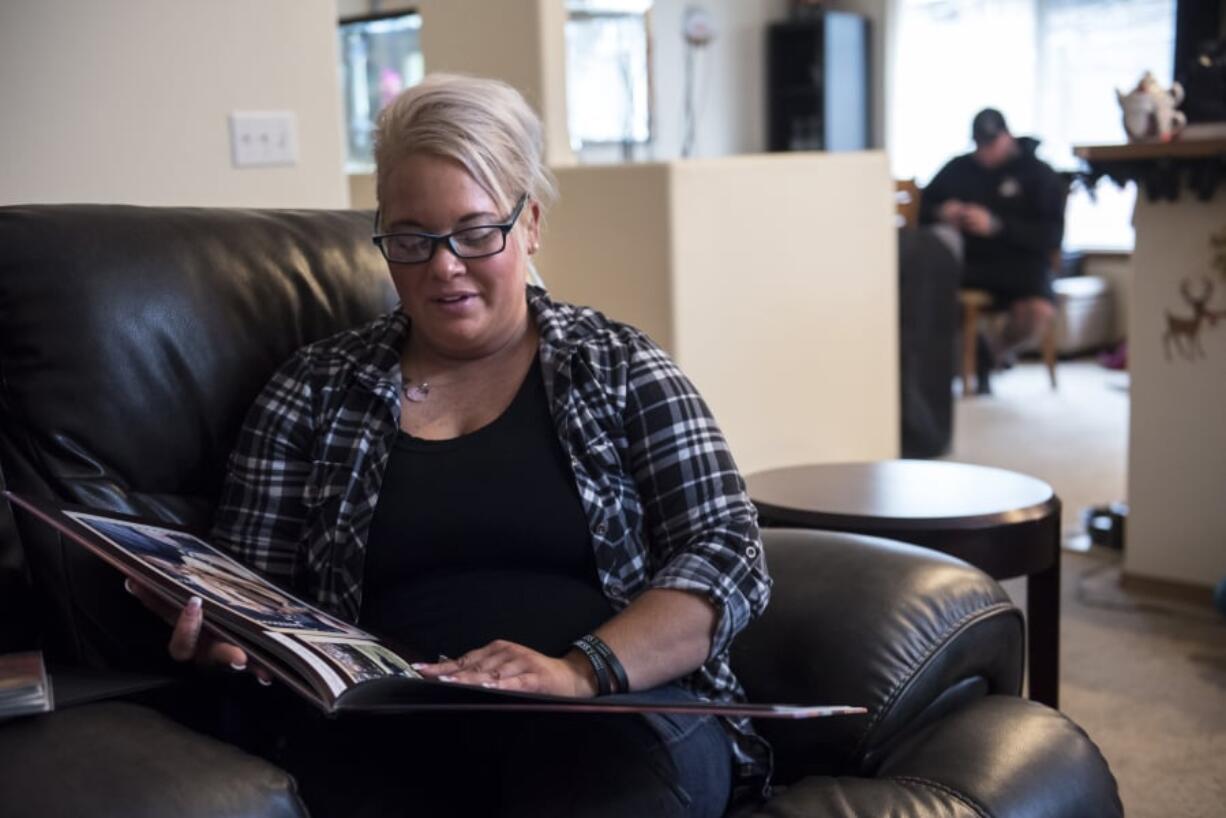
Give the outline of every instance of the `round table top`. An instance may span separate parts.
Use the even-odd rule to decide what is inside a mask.
[[[915,460],[895,460],[866,463],[818,464],[772,469],[747,476],[748,493],[764,515],[805,516],[813,525],[867,519],[922,528],[952,527],[957,528],[1024,522],[1046,516],[1056,508],[1056,497],[1051,487],[1039,479],[997,468],[943,461]]]

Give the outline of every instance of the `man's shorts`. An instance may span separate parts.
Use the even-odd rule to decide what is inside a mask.
[[[967,267],[964,271],[961,284],[961,288],[978,289],[988,292],[993,296],[994,306],[1004,308],[1017,301],[1032,298],[1042,298],[1054,303],[1056,299],[1048,271],[1041,270],[1034,273],[990,267]]]

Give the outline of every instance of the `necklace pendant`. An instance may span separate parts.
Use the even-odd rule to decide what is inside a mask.
[[[427,382],[422,382],[418,384],[406,384],[403,388],[403,393],[406,399],[411,402],[418,403],[425,401],[429,395],[430,387]]]

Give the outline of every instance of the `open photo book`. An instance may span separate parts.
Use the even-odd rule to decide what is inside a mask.
[[[220,639],[238,645],[282,682],[327,713],[356,712],[407,712],[437,710],[519,710],[523,711],[707,713],[730,716],[795,719],[866,713],[862,707],[698,702],[664,703],[636,700],[634,693],[585,699],[508,692],[423,678],[411,665],[427,659],[347,623],[293,596],[184,529],[125,516],[51,503],[5,491],[5,496],[17,507],[88,550],[175,608],[181,608],[193,595],[202,598],[205,628]]]

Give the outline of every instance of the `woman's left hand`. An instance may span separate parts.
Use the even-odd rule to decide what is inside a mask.
[[[476,685],[501,690],[547,694],[570,697],[594,697],[598,687],[589,661],[575,649],[562,658],[552,658],[519,644],[503,640],[498,640],[454,659],[435,663],[414,664],[413,668],[426,677],[448,682]]]

